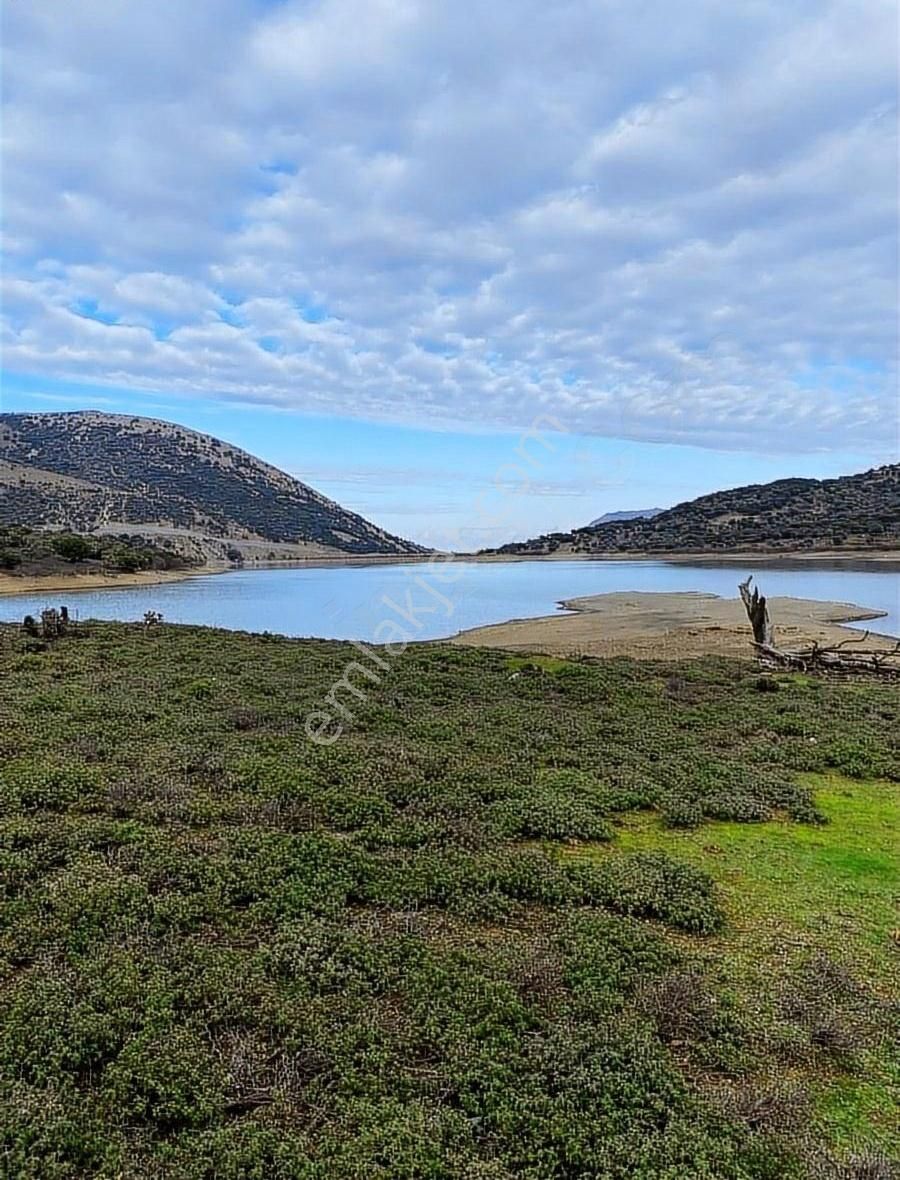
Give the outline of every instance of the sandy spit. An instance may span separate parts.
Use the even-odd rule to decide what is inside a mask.
[[[461,632],[449,642],[465,646],[482,646],[563,656],[631,657],[673,659],[691,658],[711,654],[752,657],[750,629],[741,601],[700,592],[620,592],[566,600],[559,605],[574,613],[511,621]],[[884,613],[851,604],[772,596],[769,606],[777,643],[786,648],[803,647],[814,641],[829,645],[848,639],[858,640],[863,633],[837,625],[842,622],[881,618]],[[892,648],[896,640],[872,633],[866,646]]]

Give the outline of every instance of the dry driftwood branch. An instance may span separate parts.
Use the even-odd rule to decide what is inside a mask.
[[[849,645],[865,642],[871,632],[867,630],[857,636],[849,638],[837,644],[830,647],[821,649],[823,651],[837,651]]]
[[[817,670],[841,673],[874,673],[900,678],[900,640],[890,649],[875,649],[859,647],[869,638],[869,630],[856,637],[850,637],[832,646],[821,646],[815,640],[809,648],[791,651],[779,649],[774,643],[774,631],[768,613],[766,598],[755,588],[751,591],[752,574],[745,582],[739,584],[739,591],[753,631],[753,643],[761,662],[766,666],[802,671]]]

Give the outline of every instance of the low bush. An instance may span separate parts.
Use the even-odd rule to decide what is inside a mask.
[[[102,1100],[116,1119],[133,1120],[152,1124],[164,1131],[185,1126],[202,1126],[224,1111],[224,1078],[206,1040],[189,1028],[174,1025],[167,1028],[142,1032],[127,1042],[115,1060],[104,1072],[101,1092]]]
[[[663,801],[660,809],[665,825],[671,828],[691,829],[698,827],[703,823],[705,817],[703,805],[696,800],[675,797]]]
[[[643,924],[632,919],[604,915],[589,910],[572,913],[555,937],[557,945],[563,953],[565,982],[572,988],[579,1002],[614,1001],[632,993],[647,982],[673,968],[680,958],[669,942]]]
[[[897,760],[890,757],[885,751],[874,744],[848,738],[839,738],[828,743],[822,751],[825,766],[851,778],[863,779],[900,777],[900,771]]]
[[[506,799],[495,805],[489,814],[493,823],[504,836],[556,840],[585,840],[602,841],[611,839],[612,831],[604,816],[606,812],[590,799],[573,794],[558,793],[550,787],[523,789],[517,797]]]
[[[699,934],[713,933],[721,927],[724,917],[715,898],[712,881],[706,874],[687,864],[660,853],[636,853],[626,856],[612,856],[600,863],[581,862],[567,866],[567,874],[576,895],[581,901],[605,906],[615,912],[632,916],[658,919],[680,929]]]

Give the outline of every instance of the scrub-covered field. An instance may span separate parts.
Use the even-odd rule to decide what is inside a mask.
[[[362,698],[340,692],[354,718],[331,747],[309,742],[303,726],[357,653],[351,646],[178,627],[96,624],[38,651],[11,625],[0,629],[0,1176],[47,1179],[84,1177],[333,1180],[380,1177],[476,1180],[877,1178],[892,1175],[892,981],[895,977],[900,703],[890,685],[767,676],[738,661],[582,663],[441,646],[412,648],[375,682],[355,674]]]

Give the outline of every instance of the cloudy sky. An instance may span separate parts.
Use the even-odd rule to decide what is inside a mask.
[[[713,488],[793,474],[831,475],[897,459],[897,16],[893,0],[708,0],[673,6],[670,0],[461,0],[44,0],[3,6],[4,409],[121,409],[177,420],[245,445],[396,531],[441,545],[467,529],[466,543],[580,524],[604,510],[668,504]],[[517,436],[542,414],[558,427],[525,488],[512,471]],[[483,491],[517,485],[504,514],[484,511]]]

